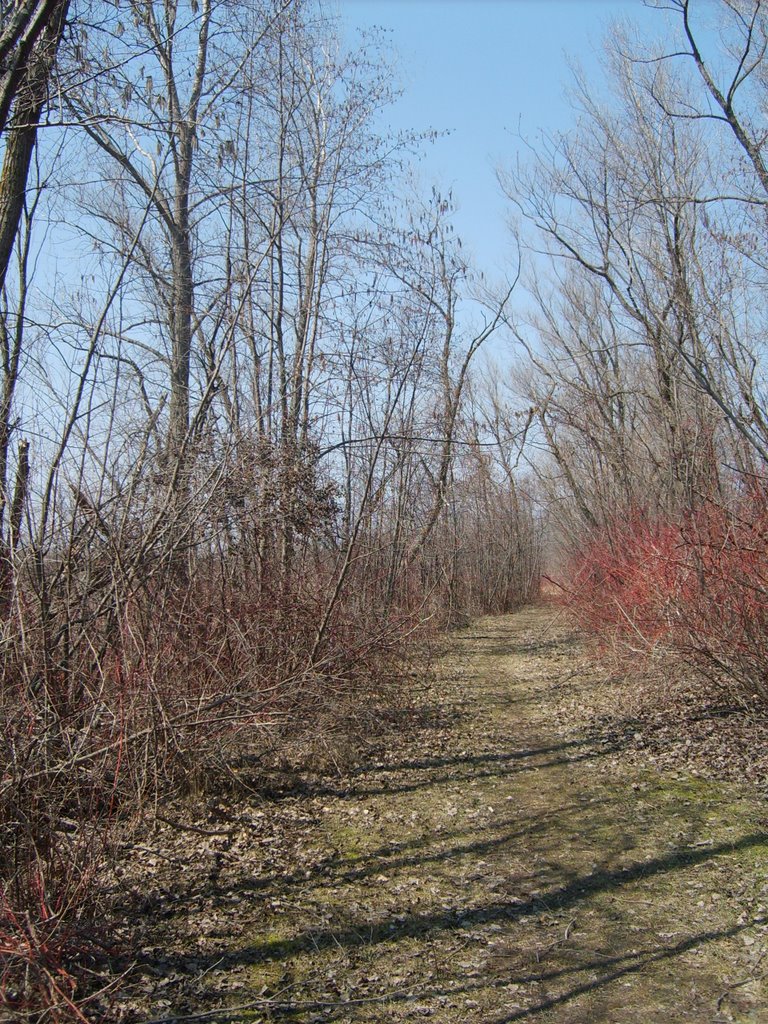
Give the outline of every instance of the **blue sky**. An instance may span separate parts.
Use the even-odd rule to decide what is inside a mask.
[[[568,128],[570,112],[563,94],[570,78],[566,54],[576,59],[592,77],[600,74],[598,58],[601,38],[613,18],[628,17],[655,34],[663,25],[663,15],[644,6],[642,0],[336,0],[347,31],[376,25],[391,31],[392,43],[399,56],[400,83],[405,93],[389,114],[393,128],[449,130],[450,134],[431,147],[420,167],[420,176],[427,185],[435,181],[444,189],[452,187],[460,208],[457,231],[474,252],[480,268],[493,275],[511,252],[505,221],[509,205],[496,184],[495,167],[512,161],[523,148],[519,136],[534,144],[540,131]]]

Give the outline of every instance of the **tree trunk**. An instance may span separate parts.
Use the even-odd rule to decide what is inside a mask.
[[[22,72],[15,95],[15,102],[7,133],[7,139],[0,181],[0,291],[4,286],[25,199],[25,193],[30,164],[36,141],[39,118],[47,98],[48,83],[65,23],[69,0],[62,0],[50,10],[48,21],[36,46]]]

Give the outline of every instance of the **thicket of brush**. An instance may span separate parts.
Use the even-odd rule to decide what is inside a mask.
[[[510,288],[494,293],[474,274],[451,227],[451,197],[416,194],[407,182],[410,159],[424,138],[381,136],[381,113],[393,96],[387,56],[376,37],[345,52],[332,19],[305,0],[249,3],[41,2],[0,5],[0,650],[0,1006],[35,1020],[88,1019],[109,945],[97,881],[120,824],[173,794],[233,783],[305,735],[314,743],[399,700],[409,653],[426,631],[484,609],[509,610],[536,594],[540,525],[505,463],[518,438],[479,445],[467,387],[475,356],[504,320]],[[64,126],[37,135],[43,116]]]
[[[726,702],[764,715],[768,698],[768,500],[762,488],[734,496],[728,507],[713,499],[671,521],[639,512],[625,516],[601,530],[571,562],[567,585],[567,604],[591,634],[600,636],[621,657],[673,657],[697,670],[722,691]]]

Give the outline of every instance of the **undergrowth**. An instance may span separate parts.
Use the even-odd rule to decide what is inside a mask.
[[[669,655],[692,667],[747,707],[768,706],[768,493],[754,486],[727,503],[712,498],[675,518],[654,515],[640,508],[618,516],[593,534],[570,564],[563,599],[586,629],[626,656]]]
[[[146,588],[122,603],[119,613],[93,620],[86,642],[67,645],[67,630],[58,630],[59,644],[41,642],[55,627],[51,608],[47,624],[18,615],[16,643],[7,632],[3,684],[0,694],[0,1006],[23,1018],[58,1022],[92,1019],[91,1006],[104,1006],[114,982],[108,969],[113,955],[104,921],[110,918],[97,884],[100,872],[111,857],[114,832],[125,818],[151,812],[156,801],[178,792],[200,791],[234,780],[238,760],[256,758],[301,734],[334,729],[334,721],[382,700],[407,665],[410,642],[419,632],[415,616],[404,612],[382,617],[353,599],[354,589],[326,615],[330,581],[320,574],[250,588],[204,568],[182,585]],[[328,620],[321,636],[317,623]],[[58,609],[63,623],[69,609]]]

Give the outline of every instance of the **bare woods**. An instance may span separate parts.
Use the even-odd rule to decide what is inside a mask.
[[[335,20],[309,0],[69,0],[0,0],[0,660],[0,1009],[46,1021],[109,1017],[113,959],[101,884],[117,828],[150,818],[166,797],[255,780],[261,763],[292,744],[318,748],[407,692],[406,657],[426,631],[483,611],[504,613],[537,596],[542,558],[581,620],[623,654],[670,657],[726,698],[722,706],[764,709],[768,693],[768,420],[765,403],[768,20],[761,0],[669,0],[656,6],[656,35],[615,24],[605,43],[605,80],[574,79],[572,130],[543,140],[501,181],[519,221],[521,277],[493,287],[472,266],[452,226],[453,197],[417,187],[413,169],[430,136],[386,131],[394,72],[378,35],[343,44]]]
[[[531,312],[516,332],[528,355],[517,371],[516,390],[535,406],[539,442],[547,454],[538,464],[562,555],[557,580],[581,621],[624,654],[670,657],[708,678],[724,708],[743,707],[765,713],[768,660],[768,421],[766,417],[766,272],[768,29],[765,6],[756,0],[671,0],[658,6],[659,39],[642,39],[631,26],[616,25],[604,44],[605,89],[577,75],[573,90],[574,129],[546,141],[526,166],[503,180],[536,249],[547,253],[546,267],[531,282]]]
[[[377,706],[426,624],[453,622],[470,612],[511,609],[537,593],[540,527],[512,467],[525,422],[495,437],[472,407],[470,388],[475,356],[507,318],[511,290],[490,291],[467,262],[451,226],[451,197],[418,193],[409,183],[409,163],[427,139],[385,134],[392,75],[376,37],[346,50],[331,19],[303,0],[247,3],[11,0],[0,5],[0,344],[2,348],[0,415],[0,593],[2,684],[0,695],[0,1004],[41,1020],[86,1019],[106,1013],[103,964],[112,953],[105,930],[96,928],[100,872],[110,856],[111,828],[175,792],[225,784],[243,766],[305,733],[318,743],[340,717],[351,721]]]

